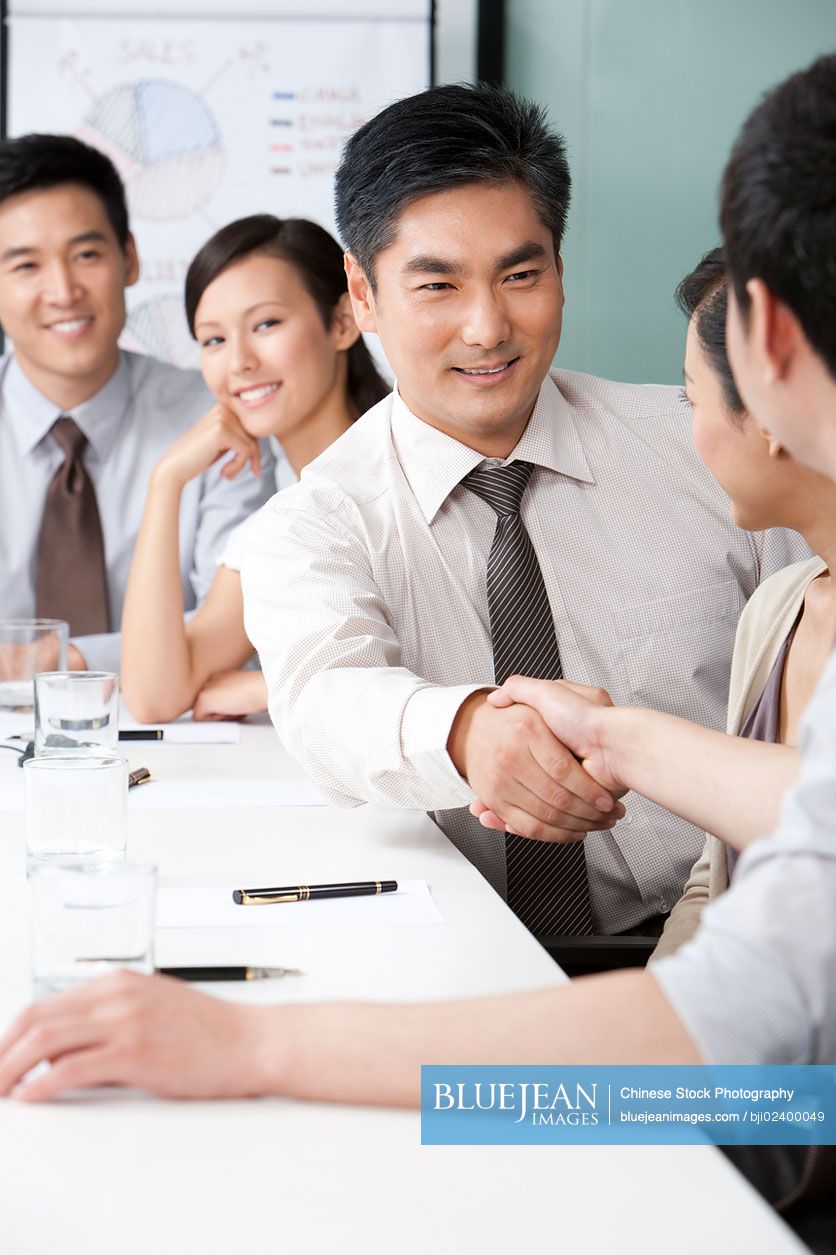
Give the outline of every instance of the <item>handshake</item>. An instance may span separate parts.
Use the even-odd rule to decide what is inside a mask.
[[[613,735],[619,716],[605,690],[570,683],[513,676],[499,690],[474,692],[460,707],[448,738],[448,752],[461,775],[467,779],[477,797],[469,808],[484,826],[510,831],[524,837],[555,842],[580,841],[589,831],[610,829],[626,814],[618,799],[627,790],[619,775]]]

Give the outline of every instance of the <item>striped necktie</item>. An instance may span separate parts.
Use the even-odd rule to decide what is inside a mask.
[[[110,632],[107,583],[102,530],[94,486],[81,458],[88,440],[72,418],[62,415],[52,426],[50,433],[66,456],[48,485],[38,545],[36,595],[38,616],[67,620],[71,637]]]
[[[487,566],[487,591],[496,684],[502,684],[512,673],[546,679],[560,679],[563,673],[548,596],[537,556],[520,515],[522,498],[534,468],[529,462],[514,462],[507,466],[478,468],[462,479],[462,485],[489,504],[498,517]],[[506,836],[508,903],[533,934],[589,935],[593,932],[584,843],[550,843],[510,834]]]

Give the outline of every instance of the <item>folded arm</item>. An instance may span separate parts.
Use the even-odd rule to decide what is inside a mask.
[[[260,447],[227,412],[216,406],[165,453],[152,474],[125,598],[122,625],[122,684],[126,702],[133,716],[146,721],[172,719],[188,709],[211,674],[240,667],[253,653],[243,629],[243,612],[239,575],[216,565],[215,550],[220,537],[247,514],[235,512],[236,496],[257,494],[251,505],[259,504]],[[180,506],[184,486],[229,452],[233,453],[202,497],[200,526],[195,541],[193,582],[203,605],[189,621],[185,620],[180,551]],[[255,479],[245,467],[249,460]]]

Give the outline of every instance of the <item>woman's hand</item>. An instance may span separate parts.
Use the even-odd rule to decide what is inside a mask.
[[[502,687],[491,692],[487,698],[493,706],[504,707],[516,702],[529,705],[539,713],[555,736],[577,757],[585,771],[615,797],[621,797],[627,790],[612,768],[606,746],[606,710],[613,708],[611,698],[605,690],[565,681],[546,681],[513,675]],[[470,804],[470,811],[484,826],[504,830],[506,825],[479,799]]]
[[[166,451],[155,467],[153,479],[171,481],[181,487],[211,466],[226,453],[234,454],[223,467],[221,474],[225,479],[234,479],[249,461],[254,475],[261,475],[260,453],[258,441],[247,433],[236,416],[221,404],[217,404]]]
[[[66,1089],[115,1084],[139,1087],[170,1098],[226,1098],[268,1093],[270,1064],[279,1052],[282,1035],[271,1031],[276,1009],[240,1005],[203,995],[172,978],[118,971],[36,1004],[21,1013],[0,1041],[0,1096],[10,1095],[30,1102],[50,1099]],[[24,1076],[42,1060],[50,1060],[52,1067],[23,1083]]]
[[[267,692],[265,682],[261,671],[249,671],[234,670],[215,674],[209,678],[195,700],[193,716],[195,720],[214,720],[240,718],[248,714],[261,712],[267,709]]]

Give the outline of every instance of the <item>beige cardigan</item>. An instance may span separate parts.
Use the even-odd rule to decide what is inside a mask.
[[[826,569],[826,564],[818,557],[792,565],[776,573],[759,586],[745,608],[738,625],[731,670],[727,725],[727,732],[734,735],[738,733],[763,690],[783,644],[794,623],[809,583]],[[704,905],[728,887],[727,849],[724,843],[708,833],[703,852],[693,867],[681,897],[672,910],[650,962],[673,953],[696,933]]]

